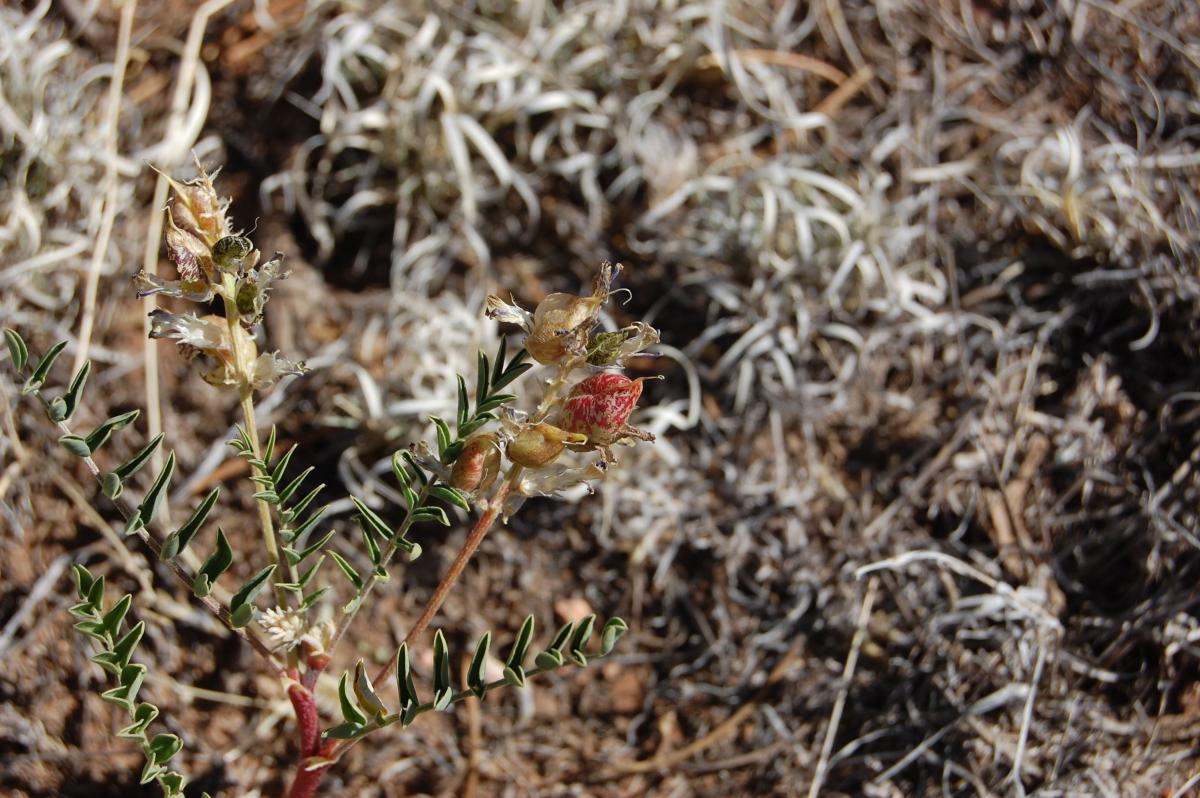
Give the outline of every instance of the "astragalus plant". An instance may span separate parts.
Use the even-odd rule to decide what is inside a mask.
[[[89,432],[77,434],[70,423],[83,398],[90,367],[86,362],[61,391],[48,388],[48,377],[65,344],[58,344],[33,362],[20,334],[4,330],[13,367],[25,378],[23,392],[41,398],[66,450],[82,459],[126,520],[124,532],[150,548],[206,607],[258,654],[294,707],[300,747],[288,796],[313,796],[323,775],[349,747],[383,727],[410,724],[425,712],[438,711],[568,664],[581,667],[609,653],[627,625],[615,616],[600,626],[597,645],[591,646],[595,616],[561,626],[531,659],[536,634],[532,615],[516,630],[493,679],[486,674],[494,635],[482,635],[461,684],[451,679],[451,656],[441,630],[426,642],[423,635],[469,560],[498,518],[508,518],[529,496],[556,496],[601,478],[616,458],[614,447],[654,438],[628,423],[642,392],[642,381],[621,374],[622,361],[658,342],[657,331],[639,322],[619,330],[597,331],[618,268],[605,263],[586,295],[550,294],[531,312],[495,296],[488,300],[488,315],[519,328],[525,346],[510,356],[504,338],[493,358],[479,352],[477,373],[471,381],[459,376],[457,413],[454,419],[431,418],[434,443],[418,442],[392,457],[393,472],[406,507],[396,528],[354,496],[366,570],[333,550],[318,499],[324,485],[307,485],[314,468],[292,469],[304,459],[295,446],[282,452],[273,429],[263,438],[255,424],[255,396],[287,374],[304,373],[305,364],[259,349],[256,336],[273,282],[286,276],[280,255],[264,260],[247,235],[235,230],[209,176],[201,170],[198,180],[175,183],[167,212],[166,251],[179,276],[175,281],[140,272],[134,280],[138,291],[201,305],[200,313],[152,312],[151,337],[174,340],[214,389],[236,393],[245,419],[230,444],[248,463],[260,537],[239,552],[220,527],[208,533],[205,522],[218,502],[220,489],[214,488],[171,529],[160,528],[177,457],[170,451],[158,473],[146,481],[137,475],[163,445],[163,434],[149,441],[128,461],[114,464],[102,449],[111,436],[135,422],[137,411],[108,419]],[[450,505],[479,514],[467,540],[393,655],[372,673],[361,658],[337,678],[341,718],[320,718],[315,695],[319,678],[334,670],[340,643],[355,636],[354,619],[368,608],[375,586],[387,581],[395,554],[416,560],[422,549],[408,537],[415,523],[451,524]],[[82,564],[74,566],[79,599],[76,628],[96,644],[93,661],[109,673],[114,686],[103,697],[128,712],[129,722],[118,734],[141,744],[147,758],[141,782],[157,781],[168,796],[182,795],[185,778],[168,765],[183,743],[177,735],[151,730],[160,709],[138,697],[148,669],[134,658],[146,621],[133,622],[137,596],[107,597],[104,580]],[[539,366],[548,375],[539,394],[524,399],[517,380]],[[415,648],[432,646],[430,683],[418,688]],[[251,562],[251,577],[237,585],[228,578],[235,560]],[[320,610],[338,596],[332,619],[323,620]],[[376,689],[391,678],[392,690]]]

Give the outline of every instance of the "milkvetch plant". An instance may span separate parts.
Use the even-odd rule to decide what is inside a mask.
[[[503,676],[489,680],[485,674],[497,636],[488,631],[479,639],[462,683],[452,680],[448,643],[439,629],[428,643],[421,638],[495,521],[511,516],[530,496],[554,496],[601,478],[617,460],[617,447],[654,439],[629,423],[646,378],[630,379],[620,372],[625,360],[658,342],[657,332],[642,322],[617,330],[598,330],[619,267],[604,264],[587,294],[552,293],[531,311],[492,295],[486,309],[492,318],[516,326],[524,346],[511,354],[505,337],[493,357],[479,352],[474,380],[459,377],[455,418],[430,417],[434,442],[418,442],[392,456],[392,470],[404,502],[402,520],[393,527],[359,498],[351,496],[367,570],[335,551],[320,498],[324,485],[309,485],[313,467],[294,470],[298,446],[281,450],[274,428],[261,437],[255,421],[255,395],[287,375],[305,373],[305,363],[259,349],[257,333],[274,282],[286,277],[281,254],[265,260],[245,233],[235,229],[209,175],[201,169],[199,179],[172,183],[164,244],[178,279],[140,273],[133,279],[139,295],[158,294],[201,306],[193,314],[154,310],[150,336],[174,341],[203,378],[216,389],[236,394],[244,418],[229,446],[248,462],[260,540],[257,550],[238,551],[220,526],[210,532],[207,522],[221,495],[215,487],[168,530],[160,522],[178,460],[168,451],[160,471],[146,479],[138,474],[165,442],[162,434],[144,443],[129,460],[112,465],[101,449],[136,419],[137,410],[106,419],[86,434],[71,427],[92,367],[86,361],[61,392],[46,387],[65,341],[33,360],[21,335],[4,330],[12,367],[24,377],[23,392],[41,399],[65,449],[85,463],[125,519],[125,533],[150,549],[202,604],[258,655],[293,705],[300,751],[287,795],[291,798],[314,796],[323,775],[349,748],[373,733],[507,686],[524,687],[529,679],[569,664],[579,667],[610,653],[627,625],[616,616],[598,626],[595,615],[560,627],[539,650],[533,615],[526,618],[503,653]],[[337,650],[398,554],[415,561],[422,548],[409,537],[416,524],[451,525],[448,506],[479,514],[465,542],[392,657],[372,673],[362,658],[336,678],[341,717],[321,718],[314,696],[319,678],[331,678]],[[152,731],[160,709],[138,697],[148,668],[134,659],[145,621],[131,622],[136,596],[106,597],[105,579],[79,563],[74,570],[79,602],[71,608],[78,629],[98,650],[92,660],[109,674],[114,686],[102,695],[129,715],[118,736],[139,742],[146,756],[141,782],[157,781],[166,796],[182,796],[186,778],[168,765],[184,744],[177,735]],[[414,650],[432,646],[432,672],[421,686],[414,665]],[[250,560],[253,574],[238,585],[229,580],[234,560]],[[522,388],[522,378],[536,367],[548,375],[539,391]],[[340,594],[332,620],[323,620],[319,609]],[[393,690],[377,688],[391,678]]]

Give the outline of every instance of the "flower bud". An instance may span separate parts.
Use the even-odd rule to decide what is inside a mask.
[[[565,401],[560,424],[568,431],[586,435],[589,443],[602,446],[610,444],[626,436],[628,421],[643,390],[642,382],[647,378],[631,379],[619,373],[601,373],[588,378],[575,385]]]
[[[466,492],[486,491],[494,482],[499,473],[501,456],[497,436],[493,433],[480,433],[468,438],[462,451],[454,462],[449,483],[453,487]]]
[[[525,348],[536,361],[545,364],[559,363],[566,356],[579,353],[586,343],[587,336],[596,321],[603,297],[584,297],[563,293],[555,293],[547,296],[536,308],[531,331],[525,343]]]
[[[563,451],[566,444],[582,445],[588,441],[585,435],[569,432],[546,423],[538,423],[522,430],[507,446],[506,452],[510,460],[519,465],[530,468],[542,467],[554,461]]]

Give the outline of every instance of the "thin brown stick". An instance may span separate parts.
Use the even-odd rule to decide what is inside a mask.
[[[809,72],[831,82],[841,84],[848,76],[835,66],[819,59],[799,53],[773,50],[751,48],[734,50],[730,54],[740,58],[774,66],[780,66]],[[719,62],[716,55],[709,53],[696,60],[697,69],[704,69],[717,66]]]
[[[113,74],[110,83],[105,114],[106,137],[103,214],[86,280],[82,315],[78,337],[78,347],[72,372],[78,371],[86,360],[93,332],[100,272],[111,236],[116,214],[118,127],[122,91],[129,55],[132,24],[138,0],[125,0],[120,19]]]
[[[480,701],[465,701],[468,721],[467,752],[467,770],[462,789],[462,798],[476,798],[480,779],[479,768],[480,752],[482,748],[482,723]],[[468,673],[472,657],[466,655],[462,662],[460,678],[462,684],[466,684],[468,679]]]
[[[851,680],[856,669],[860,651],[866,637],[867,626],[873,606],[878,586],[878,578],[873,576],[869,579],[856,624],[856,628],[844,666],[839,690],[833,706],[808,796],[814,798],[818,796],[823,785],[833,745],[849,692]]]
[[[232,0],[210,0],[196,11],[192,18],[181,61],[162,144],[165,151],[174,155],[172,143],[181,133],[188,102],[191,96],[202,43],[209,19],[232,2]],[[150,294],[143,299],[143,352],[146,388],[146,408],[147,434],[151,439],[162,431],[162,419],[156,342],[150,339],[151,320],[149,315],[157,306],[156,294]],[[161,170],[158,174],[150,213],[142,266],[143,271],[152,275],[157,273],[159,242],[162,234],[163,218],[162,210],[167,200],[168,184],[165,172],[175,167],[176,157],[161,158]],[[152,454],[151,465],[157,471],[162,465],[161,450]]]

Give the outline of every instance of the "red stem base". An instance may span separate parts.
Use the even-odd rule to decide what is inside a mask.
[[[330,765],[326,765],[309,770],[305,767],[310,758],[327,756],[333,751],[334,741],[321,742],[320,733],[320,722],[312,691],[299,684],[293,684],[288,689],[288,694],[293,706],[299,730],[300,753],[293,781],[286,798],[313,798],[321,778]]]

